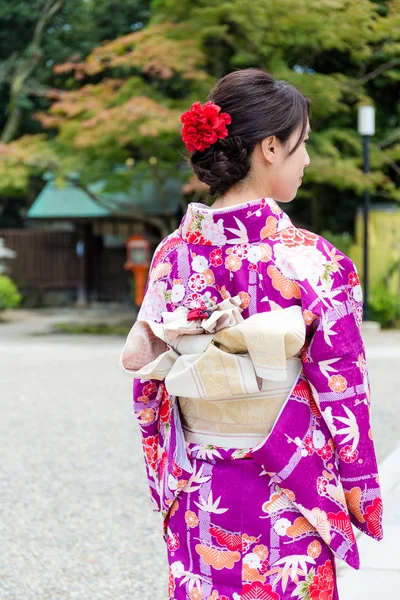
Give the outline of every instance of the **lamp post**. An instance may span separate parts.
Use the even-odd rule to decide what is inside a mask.
[[[369,137],[375,134],[375,110],[374,106],[364,105],[359,107],[358,112],[358,132],[363,138],[363,169],[365,173],[370,173],[369,152]],[[364,196],[363,214],[364,226],[364,243],[363,262],[364,284],[364,312],[365,320],[369,320],[369,305],[368,300],[369,292],[368,269],[368,222],[370,198],[370,192],[365,189]]]

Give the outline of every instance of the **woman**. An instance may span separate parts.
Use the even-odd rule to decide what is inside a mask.
[[[203,107],[197,102],[182,117],[182,137],[191,155],[193,170],[216,198],[212,206],[191,203],[178,229],[160,243],[153,258],[146,295],[121,357],[122,366],[134,379],[134,406],[140,424],[151,493],[156,509],[162,511],[170,569],[168,598],[178,600],[287,600],[337,600],[334,556],[359,569],[359,560],[352,525],[376,539],[382,538],[381,519],[382,507],[375,454],[370,427],[368,378],[361,332],[362,294],[356,269],[351,260],[318,235],[296,228],[277,204],[293,201],[310,160],[305,146],[309,137],[309,101],[294,87],[260,70],[249,69],[231,73],[217,83]]]

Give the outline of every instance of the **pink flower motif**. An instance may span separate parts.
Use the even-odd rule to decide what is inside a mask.
[[[357,458],[359,453],[357,449],[353,450],[351,445],[347,445],[343,447],[342,447],[339,453],[343,461],[347,463],[350,463],[354,462]]]
[[[246,244],[239,244],[232,247],[232,254],[239,257],[239,258],[243,259],[247,258],[248,252],[248,245]]]
[[[195,292],[200,292],[202,291],[207,287],[206,280],[203,274],[199,273],[193,273],[190,277],[188,281],[188,288]]]
[[[322,496],[326,494],[327,491],[328,481],[325,477],[321,476],[317,478],[317,488],[318,494]]]
[[[328,443],[321,448],[317,449],[317,454],[325,461],[329,461],[333,454],[331,446]]]
[[[209,260],[210,264],[215,267],[223,265],[222,250],[218,248],[219,249],[215,249],[210,253]]]
[[[258,266],[259,265],[255,264],[252,263],[248,265],[248,270],[251,271],[258,271]]]
[[[357,273],[354,271],[350,273],[348,277],[349,283],[351,287],[354,287],[360,284],[359,278]]]
[[[360,327],[361,326],[363,318],[363,310],[362,306],[358,306],[355,311],[357,323]]]
[[[180,546],[179,538],[179,534],[176,533],[174,534],[168,538],[167,543],[168,549],[171,551],[176,551]]]
[[[314,452],[314,448],[311,436],[307,436],[304,441],[304,448],[307,452],[307,453],[310,457]]]

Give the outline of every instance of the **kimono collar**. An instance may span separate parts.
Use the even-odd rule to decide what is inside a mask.
[[[272,198],[262,198],[234,206],[220,209],[213,209],[201,203],[192,203],[188,205],[188,209],[180,224],[179,233],[187,243],[200,245],[219,246],[251,243],[261,241],[292,225],[289,217]]]

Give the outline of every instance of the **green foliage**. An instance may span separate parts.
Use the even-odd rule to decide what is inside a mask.
[[[23,170],[16,158],[0,167],[0,191],[20,195],[26,191],[29,175],[49,167],[61,176],[78,167],[87,183],[103,177],[130,158],[139,163],[155,155],[160,163],[169,162],[172,170],[178,170],[182,159],[179,115],[195,101],[204,101],[215,80],[234,69],[253,66],[262,68],[298,87],[312,102],[311,124],[313,132],[309,146],[311,161],[291,214],[305,225],[339,234],[352,228],[355,209],[364,190],[369,189],[375,200],[400,201],[399,171],[400,149],[400,106],[398,93],[400,41],[400,1],[342,0],[253,0],[251,6],[240,0],[129,0],[65,0],[64,7],[47,31],[43,44],[44,58],[36,76],[39,83],[61,90],[48,99],[26,90],[21,133],[46,130],[49,149],[46,165],[37,161],[38,153],[23,153]],[[8,1],[0,0],[0,15],[8,20],[0,45],[10,59],[3,72],[12,70],[12,60],[24,56],[41,4],[39,0],[18,2],[7,14]],[[362,146],[357,130],[357,107],[362,102],[372,102],[377,108],[377,136],[371,140],[371,174],[365,175],[362,170]],[[0,85],[0,125],[4,118],[7,100]],[[8,35],[8,31],[20,31],[20,39]],[[65,63],[52,72],[51,63]],[[27,117],[39,111],[38,122]]]
[[[398,294],[394,294],[390,292],[387,285],[383,282],[380,282],[372,291],[369,300],[370,316],[371,320],[377,321],[385,328],[391,327],[399,325],[400,315],[400,299]]]
[[[0,311],[13,308],[17,308],[21,301],[21,297],[19,293],[17,288],[13,282],[8,276],[4,275],[0,275]]]
[[[349,255],[351,245],[353,244],[353,240],[348,232],[338,233],[335,234],[328,230],[324,230],[321,234],[322,236],[347,256]]]

